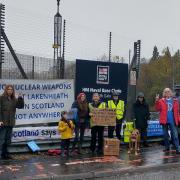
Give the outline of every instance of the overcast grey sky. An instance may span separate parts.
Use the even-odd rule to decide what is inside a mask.
[[[122,56],[128,59],[128,50],[133,48],[133,42],[139,39],[142,40],[142,57],[150,58],[152,54],[153,46],[156,44],[160,52],[167,46],[174,51],[180,48],[180,43],[179,39],[180,31],[180,13],[179,9],[180,5],[180,0],[61,0],[60,11],[63,18],[67,20],[67,37],[66,58],[72,60],[76,58],[93,59],[100,56],[105,53],[108,54],[108,36],[110,31],[112,31],[112,54]],[[51,57],[53,56],[53,51],[52,47],[53,41],[53,17],[56,12],[56,0],[2,0],[0,1],[6,5],[6,32],[14,48],[18,52]]]

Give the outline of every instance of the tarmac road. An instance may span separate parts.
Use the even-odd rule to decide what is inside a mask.
[[[144,172],[138,172],[132,173],[130,172],[123,175],[122,174],[115,176],[104,177],[98,178],[93,178],[96,180],[180,180],[180,167],[173,167],[169,166],[165,168],[158,168],[155,170],[150,170],[152,169],[147,170]],[[180,165],[179,163],[178,166]]]
[[[0,180],[9,180],[13,179],[22,180],[40,179],[47,180],[64,179],[62,180],[71,179],[102,179],[107,180],[105,179],[142,180],[157,180],[171,180],[175,179],[180,180],[180,155],[177,155],[174,150],[169,152],[163,153],[163,146],[152,144],[152,147],[146,148],[141,149],[141,153],[137,156],[133,154],[129,155],[125,146],[121,148],[120,155],[119,157],[109,156],[93,156],[89,154],[79,156],[79,155],[69,158],[62,158],[58,155],[59,156],[50,156],[44,153],[38,155],[28,154],[24,154],[14,155],[14,159],[8,161],[0,160]]]

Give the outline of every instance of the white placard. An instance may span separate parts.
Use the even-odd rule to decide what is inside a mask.
[[[47,123],[52,122],[58,122],[60,118],[60,113],[65,110],[69,110],[74,100],[74,84],[73,80],[21,80],[17,79],[19,80],[0,80],[0,93],[2,94],[4,90],[6,84],[11,84],[15,87],[16,96],[17,98],[18,93],[22,93],[24,97],[25,105],[24,109],[17,109],[16,116],[16,125],[29,124]]]
[[[12,142],[30,141],[33,140],[49,140],[58,139],[60,140],[61,135],[58,130],[58,126],[45,127],[43,126],[41,127],[29,127],[13,128]],[[90,137],[91,135],[91,131],[90,129],[86,129],[85,131],[85,135],[86,137]],[[74,135],[75,137],[75,134]]]
[[[130,71],[130,85],[136,85],[136,71]]]
[[[54,126],[50,127],[27,127],[17,128],[13,128],[13,131],[12,142],[28,141],[35,140],[47,140],[60,139],[60,135],[58,131],[58,127],[57,126]]]

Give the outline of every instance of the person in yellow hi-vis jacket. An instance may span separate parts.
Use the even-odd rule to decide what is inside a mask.
[[[98,145],[97,154],[101,155],[102,153],[103,155],[103,143],[104,131],[104,127],[102,126],[98,126],[93,124],[92,115],[93,115],[92,112],[93,108],[100,108],[98,109],[106,108],[106,103],[102,102],[100,102],[100,97],[98,93],[94,93],[92,99],[92,103],[89,103],[89,113],[90,111],[89,115],[91,116],[90,120],[91,134],[91,141],[90,150],[91,150],[93,155],[94,155],[96,148],[96,144],[97,138],[98,136]]]
[[[62,157],[69,156],[69,151],[70,141],[73,137],[73,135],[74,125],[72,121],[67,119],[67,111],[63,111],[62,113],[61,111],[61,119],[58,126],[58,129],[61,135],[61,155]],[[65,156],[65,152],[66,150],[66,154]]]
[[[116,111],[116,127],[112,126],[109,126],[108,129],[108,137],[110,138],[114,138],[114,130],[116,130],[116,136],[120,141],[121,137],[121,130],[122,122],[124,117],[125,111],[125,105],[123,100],[119,100],[119,93],[115,91],[112,94],[112,100],[109,100],[108,103],[108,108],[113,109]]]

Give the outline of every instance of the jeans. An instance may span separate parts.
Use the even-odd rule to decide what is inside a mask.
[[[12,131],[13,127],[11,126],[3,126],[1,127],[0,128],[0,155],[3,156],[9,155],[8,154],[8,147],[11,143]]]
[[[104,131],[104,127],[102,126],[95,126],[91,128],[91,144],[90,148],[92,152],[94,152],[96,148],[97,136],[98,138],[98,150],[96,151],[101,152],[103,151],[103,141]]]
[[[78,148],[80,149],[82,146],[84,139],[84,134],[86,127],[86,123],[80,123],[75,126],[75,131],[74,129],[75,133],[75,136],[72,149],[74,149],[77,143],[78,143]]]
[[[120,132],[121,134],[122,120],[116,120],[116,127],[114,126],[108,126],[108,138],[114,138],[114,130],[116,130],[116,137],[120,140],[121,139],[121,135]]]
[[[164,140],[165,146],[166,149],[170,149],[170,145],[169,138],[168,130],[169,128],[172,136],[173,145],[174,144],[177,152],[178,151],[180,150],[179,147],[179,142],[177,129],[174,123],[169,124],[169,123],[165,125],[163,125]]]

